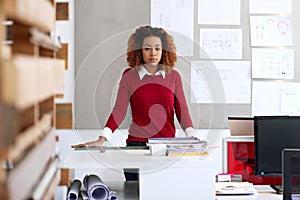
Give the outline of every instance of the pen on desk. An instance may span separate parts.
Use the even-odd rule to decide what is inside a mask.
[[[211,147],[207,147],[211,149],[216,148],[220,148],[220,146],[209,146]]]

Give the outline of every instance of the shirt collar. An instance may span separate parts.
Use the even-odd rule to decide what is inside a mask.
[[[153,76],[152,74],[148,72],[144,66],[142,66],[138,72],[140,80],[141,80],[147,75]],[[164,80],[165,76],[165,70],[162,69],[158,71],[153,75],[161,75]]]

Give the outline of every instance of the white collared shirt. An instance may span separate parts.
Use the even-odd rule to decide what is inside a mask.
[[[140,80],[142,80],[146,75],[150,75],[153,76],[153,74],[152,74],[149,72],[147,70],[143,65],[138,72]],[[165,70],[162,69],[158,71],[154,74],[155,75],[161,75],[164,80],[165,76]]]

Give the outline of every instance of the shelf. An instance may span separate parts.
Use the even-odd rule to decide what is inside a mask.
[[[7,150],[2,152],[1,157],[11,164],[20,162],[21,161],[25,153],[32,148],[35,144],[39,143],[42,138],[48,133],[51,128],[52,124],[52,113],[51,115],[50,113],[43,116],[42,119],[35,123],[34,125],[19,133],[18,133],[14,139],[13,144],[8,147]]]
[[[56,106],[56,129],[72,129],[73,127],[73,116],[72,107],[72,103],[57,103]]]
[[[62,47],[58,37],[55,32],[56,4],[56,0],[0,0],[0,45],[0,161],[2,165],[0,169],[0,199],[53,199],[56,188],[60,182],[61,174],[56,146],[57,138],[55,131],[56,114],[55,101],[56,93],[64,90],[64,80],[66,64],[65,54],[68,52],[65,49],[61,51]]]
[[[11,47],[9,45],[3,44],[0,46],[1,50],[0,49],[1,54],[0,57],[4,60],[6,60],[10,58],[11,58],[12,53],[11,51]]]
[[[15,20],[27,25],[36,27],[43,31],[48,32],[54,31],[55,27],[55,8],[53,4],[49,1],[47,0],[2,0],[3,2],[3,11],[6,15],[8,19]]]
[[[17,165],[10,168],[7,172],[6,182],[3,187],[1,187],[2,192],[0,194],[5,195],[0,197],[0,199],[8,199],[4,197],[6,197],[9,199],[26,199],[31,196],[32,192],[36,186],[39,182],[47,166],[47,164],[53,155],[53,152],[55,152],[55,134],[53,130],[44,137],[42,141],[41,141],[32,148]]]
[[[0,158],[6,159],[10,158],[14,160],[16,159],[16,151],[22,152],[24,149],[24,144],[23,140],[28,141],[29,139],[34,140],[36,134],[42,134],[42,130],[46,131],[48,126],[54,126],[54,118],[55,114],[54,101],[54,95],[45,100],[34,104],[26,109],[22,110],[15,109],[17,107],[0,104],[0,141]],[[20,140],[20,147],[10,150],[11,147],[17,146]],[[28,136],[26,135],[28,131]]]
[[[62,90],[64,86],[64,72],[65,62],[64,60],[47,58],[36,58],[29,56],[19,55],[15,55],[9,60],[3,61],[3,65],[0,72],[1,76],[0,90],[2,102],[6,103],[6,104],[15,106],[19,109],[23,109],[30,106],[35,103],[43,100],[53,95],[57,91]]]
[[[60,183],[59,182],[61,174],[60,170],[58,169],[58,165],[59,161],[57,157],[51,160],[50,160],[46,167],[45,171],[42,176],[40,180],[38,185],[37,185],[32,193],[30,200],[31,199],[35,200],[42,199],[50,199],[52,198],[55,191],[56,186]]]

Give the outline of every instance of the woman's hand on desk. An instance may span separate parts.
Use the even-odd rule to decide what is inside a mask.
[[[102,136],[101,135],[98,139],[98,140],[88,142],[80,144],[73,145],[70,147],[74,148],[87,147],[98,146],[102,146],[102,145],[106,140],[106,138]]]

